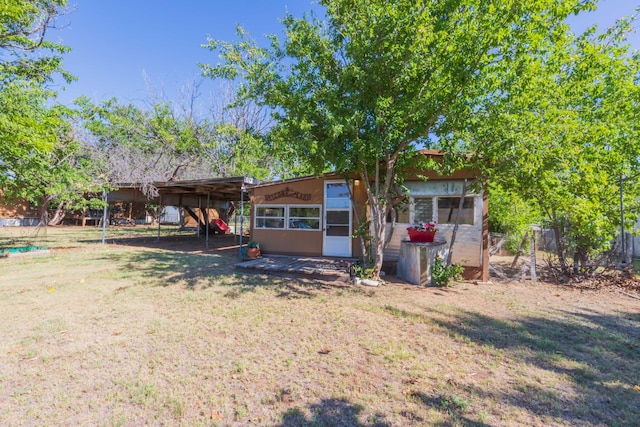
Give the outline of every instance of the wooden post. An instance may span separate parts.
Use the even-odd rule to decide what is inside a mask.
[[[162,194],[160,194],[159,197],[159,203],[157,221],[158,219],[157,239],[158,243],[160,241],[161,225],[161,216],[163,208],[162,207]]]
[[[103,199],[104,205],[103,209],[102,226],[102,245],[105,245],[106,239],[106,229],[108,217],[108,196],[106,192],[103,192]]]
[[[532,229],[530,235],[530,257],[531,255],[530,268],[531,280],[533,283],[537,283],[536,266],[536,252],[535,248],[536,242],[535,233],[535,229]]]
[[[207,250],[209,247],[209,233],[210,225],[208,215],[206,217],[206,223],[205,236],[206,234],[205,241],[205,246]],[[208,214],[210,202],[210,192],[207,192],[207,202],[206,211]]]

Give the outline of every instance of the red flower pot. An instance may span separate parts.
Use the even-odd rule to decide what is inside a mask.
[[[247,248],[247,258],[254,259],[260,257],[261,253],[260,248]]]
[[[412,230],[408,230],[410,242],[433,242],[435,237],[436,231],[424,231]]]

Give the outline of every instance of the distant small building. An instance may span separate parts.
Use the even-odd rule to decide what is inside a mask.
[[[0,193],[0,226],[35,226],[39,223],[38,208],[27,201],[12,201],[5,199]]]

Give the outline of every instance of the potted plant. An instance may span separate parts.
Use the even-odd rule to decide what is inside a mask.
[[[358,285],[375,286],[380,286],[380,281],[373,279],[373,277],[375,270],[375,266],[371,265],[371,263],[368,263],[363,260],[351,265],[351,274],[354,284]]]
[[[433,242],[435,235],[437,231],[437,225],[436,221],[426,223],[420,222],[407,228],[409,238],[411,242]]]
[[[249,241],[243,251],[244,253],[244,257],[248,258],[253,259],[260,257],[261,253],[260,248],[260,244],[257,242],[253,241]]]

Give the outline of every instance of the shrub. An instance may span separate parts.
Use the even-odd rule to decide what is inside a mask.
[[[440,257],[436,257],[436,260],[432,268],[431,275],[432,281],[436,286],[443,287],[448,286],[452,280],[461,280],[462,278],[463,267],[460,264],[454,263],[448,266],[445,263]]]

